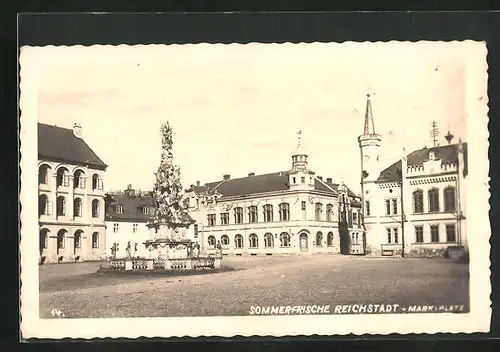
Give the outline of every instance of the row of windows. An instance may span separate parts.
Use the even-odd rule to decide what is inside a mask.
[[[456,242],[456,224],[446,224],[445,226],[446,238],[446,242]],[[436,243],[440,242],[440,229],[439,225],[430,225],[430,232],[431,236],[430,241]],[[423,232],[423,226],[415,226],[415,243],[424,243]]]
[[[456,211],[456,191],[454,187],[447,187],[444,191],[444,212],[452,213]],[[431,213],[440,212],[441,206],[440,202],[439,189],[434,188],[427,191],[428,199],[428,212]],[[413,213],[424,213],[424,192],[421,190],[415,190],[412,195],[413,197]],[[398,202],[397,198],[385,199],[385,215],[394,215],[398,214]],[[371,212],[370,201],[365,201],[365,215],[370,216]]]
[[[220,242],[215,240],[215,236],[209,236],[207,239],[208,243],[208,247],[213,249],[217,248],[219,243],[222,248],[229,248],[230,244],[230,238],[226,235],[222,235]],[[275,239],[278,236],[271,233],[266,233],[264,236],[264,248],[273,248]],[[284,232],[279,235],[279,241],[280,247],[290,247],[291,243],[289,233]],[[259,248],[259,237],[253,233],[249,235],[248,242],[248,248]],[[237,234],[234,239],[235,248],[243,248],[244,244],[243,235]],[[323,247],[323,232],[317,232],[316,237],[316,247]],[[334,235],[331,231],[327,235],[327,246],[333,246]]]
[[[288,203],[280,203],[278,209],[279,221],[290,221],[290,207]],[[262,207],[263,213],[263,222],[270,222],[274,221],[274,212],[273,205],[267,204]],[[259,215],[257,206],[249,206],[247,211],[249,224],[258,222]],[[242,224],[244,220],[244,211],[242,207],[236,207],[234,210],[234,224]],[[318,222],[323,220],[323,204],[319,203],[315,203],[315,218]],[[230,215],[228,212],[220,213],[220,225],[230,225]],[[333,217],[333,210],[334,208],[332,204],[327,204],[325,218],[326,221],[332,221]],[[208,226],[217,226],[216,214],[208,214],[207,216]],[[306,209],[306,202],[302,201],[301,208],[304,212]]]
[[[141,210],[144,215],[147,215],[151,213],[152,212],[152,208],[146,207],[142,207]],[[115,208],[115,212],[118,214],[123,214],[123,206],[121,205],[116,205]]]
[[[395,227],[393,228],[386,228],[386,238],[388,244],[399,244],[399,228]],[[446,224],[446,242],[456,242],[456,228],[455,224]],[[441,242],[440,239],[439,225],[430,225],[430,232],[431,236],[430,241],[432,243],[437,243]],[[424,230],[422,225],[414,226],[415,236],[415,243],[424,243],[423,233],[423,229]]]
[[[39,196],[39,215],[52,215],[52,202],[50,202],[48,196],[44,194]],[[56,216],[63,216],[67,215],[67,206],[66,197],[61,195],[57,197],[56,202]],[[81,217],[83,209],[82,200],[81,198],[75,198],[73,201],[73,217]],[[100,200],[94,199],[91,204],[93,218],[99,218],[101,213],[100,206]]]
[[[67,231],[63,229],[58,232],[57,237],[57,250],[66,248],[66,237]],[[43,229],[40,233],[40,248],[44,249],[48,248],[48,231]],[[82,242],[82,231],[75,231],[73,245],[74,249],[81,248]],[[95,231],[92,235],[92,248],[97,249],[99,248],[99,233]]]
[[[70,174],[68,168],[62,167],[57,170],[56,179],[56,187],[70,187]],[[73,177],[73,188],[85,189],[87,184],[85,174],[82,170],[75,170]],[[49,173],[50,167],[46,165],[42,165],[39,169],[39,184],[49,184]],[[92,190],[103,190],[103,183],[98,174],[92,174]]]
[[[120,228],[119,223],[113,223],[113,233],[118,233]],[[132,224],[132,231],[133,233],[137,233],[138,231],[138,225],[139,224],[136,223]]]
[[[454,187],[449,187],[444,190],[444,212],[456,212],[456,192]],[[440,208],[440,203],[439,190],[434,188],[427,191],[428,197],[428,212],[439,212],[441,207]],[[422,190],[417,190],[413,192],[413,213],[424,213],[424,194]]]

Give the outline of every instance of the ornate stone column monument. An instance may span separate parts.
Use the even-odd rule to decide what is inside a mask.
[[[125,259],[113,259],[110,266],[112,270],[135,271],[144,271],[153,270],[160,271],[181,270],[214,269],[221,267],[222,257],[206,257],[192,256],[194,245],[192,241],[194,233],[194,222],[183,203],[183,188],[180,181],[180,168],[173,163],[172,144],[172,130],[168,122],[161,125],[162,148],[160,164],[156,173],[156,178],[152,192],[153,202],[148,225],[150,232],[150,239],[144,243],[149,254],[147,259],[134,259],[129,256]]]

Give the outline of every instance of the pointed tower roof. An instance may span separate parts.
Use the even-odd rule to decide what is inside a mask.
[[[367,94],[367,99],[365,116],[364,131],[364,135],[374,135],[376,134],[374,124],[372,109],[371,103],[370,94]]]
[[[382,137],[381,135],[376,133],[374,125],[374,121],[370,96],[370,94],[367,94],[366,110],[365,115],[364,130],[362,135],[358,137],[358,140],[360,147],[371,146],[380,146],[381,141]]]

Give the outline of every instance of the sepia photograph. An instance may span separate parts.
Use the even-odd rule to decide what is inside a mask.
[[[486,43],[467,41],[463,42],[425,42],[150,45],[22,47],[20,56],[21,200],[21,328],[27,337],[64,338],[268,335],[430,333],[488,331],[490,317],[488,142]]]

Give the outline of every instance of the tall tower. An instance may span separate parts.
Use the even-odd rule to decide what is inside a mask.
[[[378,178],[380,170],[379,169],[379,155],[382,135],[376,134],[374,124],[370,95],[368,93],[367,97],[366,110],[365,115],[364,130],[363,134],[358,137],[358,141],[361,154],[361,183],[363,189],[363,184],[373,182]]]
[[[307,160],[308,156],[307,152],[303,149],[302,142],[302,131],[297,131],[297,146],[292,156],[292,167],[289,174],[289,182],[290,188],[297,189],[309,189],[314,186],[314,172],[310,171],[308,167],[308,162]]]

